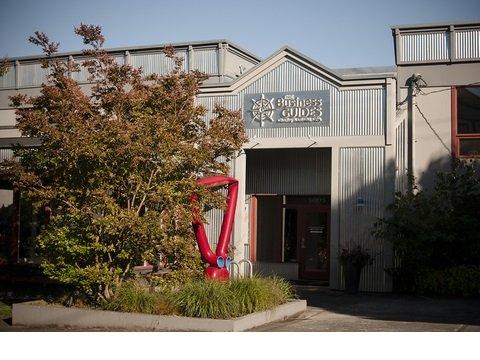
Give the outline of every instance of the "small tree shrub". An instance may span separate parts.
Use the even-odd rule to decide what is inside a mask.
[[[37,96],[17,95],[10,98],[16,109],[18,128],[22,135],[40,140],[40,147],[17,147],[14,154],[20,161],[10,161],[0,164],[0,174],[7,177],[40,208],[48,204],[52,213],[51,220],[37,239],[43,260],[42,265],[46,274],[52,278],[73,286],[92,302],[100,302],[111,297],[121,282],[132,277],[132,268],[146,260],[154,264],[162,253],[168,259],[171,270],[194,271],[202,268],[191,226],[191,195],[198,192],[200,204],[218,207],[225,200],[213,190],[197,186],[196,179],[209,174],[228,174],[229,162],[247,139],[240,113],[218,106],[214,110],[216,115],[207,126],[204,117],[207,110],[194,102],[206,75],[194,71],[184,72],[181,59],[176,56],[173,48],[163,49],[173,66],[168,74],[145,76],[140,69],[127,64],[119,64],[103,48],[104,39],[99,26],[81,24],[74,30],[90,48],[84,51],[87,60],[79,63],[58,57],[58,43],[51,42],[45,34],[37,32],[29,40],[42,48],[45,55],[41,65],[50,73]],[[86,92],[72,76],[83,67],[89,74],[90,88]]]
[[[438,174],[434,189],[429,191],[416,188],[413,193],[397,194],[394,202],[389,208],[391,216],[381,220],[375,226],[374,234],[392,243],[398,260],[398,266],[387,270],[393,277],[395,290],[404,291],[416,291],[440,294],[454,293],[461,294],[469,293],[470,290],[463,291],[464,287],[460,274],[473,276],[469,267],[480,265],[480,185],[479,164],[472,161],[468,162],[453,160],[451,171]],[[450,280],[441,282],[439,273],[445,276]]]
[[[428,295],[435,294],[450,296],[461,296],[465,297],[478,296],[480,295],[480,266],[458,266],[442,270],[426,270],[418,274],[416,281],[417,286],[417,290],[419,293]]]

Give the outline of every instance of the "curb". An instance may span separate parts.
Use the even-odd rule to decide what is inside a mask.
[[[271,322],[283,320],[306,311],[306,300],[294,300],[270,310],[251,314],[238,318],[228,320],[196,318],[177,316],[154,315],[74,308],[70,308],[54,305],[48,305],[39,301],[13,304],[12,313],[12,325],[35,326],[67,326],[71,327],[117,329],[152,331],[200,331],[231,332],[248,330]]]

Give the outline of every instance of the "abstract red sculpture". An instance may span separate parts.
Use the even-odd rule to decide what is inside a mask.
[[[192,223],[194,232],[202,259],[209,264],[204,273],[205,277],[211,279],[228,280],[229,276],[228,266],[231,260],[228,256],[228,250],[234,219],[238,193],[238,180],[225,176],[214,176],[200,179],[196,183],[208,187],[228,185],[227,205],[225,210],[221,229],[215,253],[211,250],[206,233],[205,228],[200,216],[200,211],[197,205],[197,194],[192,195],[193,213],[193,219]]]

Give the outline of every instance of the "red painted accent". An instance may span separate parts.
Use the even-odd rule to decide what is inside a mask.
[[[229,279],[229,272],[227,268],[220,268],[212,266],[210,266],[205,269],[204,274],[207,279],[214,279],[224,281]]]
[[[238,194],[238,180],[225,176],[215,176],[199,179],[197,184],[209,187],[228,185],[227,205],[225,210],[217,247],[215,253],[211,250],[206,233],[204,225],[200,218],[197,202],[197,194],[192,194],[193,216],[192,225],[202,258],[206,262],[210,265],[204,272],[206,278],[224,280],[229,278],[228,270],[224,267],[220,269],[217,265],[217,258],[222,256],[225,260],[228,255],[228,248],[231,236],[235,214]]]
[[[480,133],[462,134],[458,134],[458,93],[457,89],[463,87],[473,87],[471,86],[452,86],[451,99],[451,118],[452,148],[452,156],[460,159],[464,159],[479,158],[480,156],[476,155],[466,155],[460,156],[460,139],[467,139],[469,138],[480,139]]]
[[[457,133],[457,90],[455,86],[452,86],[451,89],[451,148],[452,156],[454,157],[458,157]]]

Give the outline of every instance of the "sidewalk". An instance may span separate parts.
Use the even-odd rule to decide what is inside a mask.
[[[367,294],[349,295],[342,292],[330,290],[324,287],[301,285],[296,286],[299,297],[307,300],[308,307],[306,312],[296,318],[270,324],[257,328],[251,331],[280,331],[303,332],[356,331],[480,331],[480,299],[434,298],[387,294]]]

